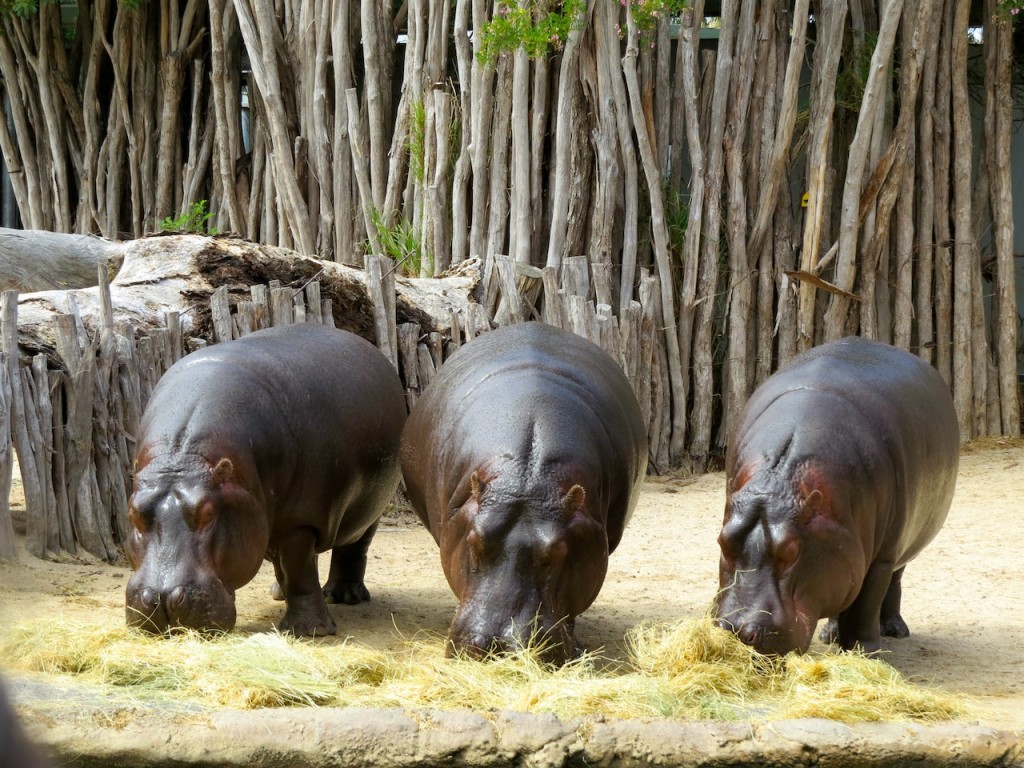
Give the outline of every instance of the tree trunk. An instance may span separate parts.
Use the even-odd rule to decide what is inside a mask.
[[[818,275],[821,245],[827,207],[826,203],[828,172],[835,104],[835,85],[841,53],[846,9],[830,2],[824,6],[815,54],[814,76],[811,99],[811,119],[810,148],[807,165],[808,173],[807,195],[801,253],[801,272]],[[816,288],[808,282],[801,282],[800,289],[797,341],[799,350],[804,351],[813,346],[815,341]]]
[[[509,254],[516,262],[529,264],[531,260],[531,189],[530,162],[532,150],[539,153],[540,148],[531,148],[529,124],[530,98],[530,63],[526,50],[521,46],[512,54],[513,64],[511,103],[511,170],[510,187],[511,201],[509,214],[510,218]],[[525,10],[527,0],[520,0],[520,7]]]
[[[307,255],[315,253],[315,242],[312,236],[308,209],[297,182],[297,173],[293,155],[293,138],[288,127],[288,114],[285,107],[277,58],[279,45],[275,35],[276,25],[270,0],[233,0],[241,32],[249,51],[253,77],[266,109],[266,114],[272,145],[271,155],[276,173],[275,184],[281,197],[283,219],[298,250]]]
[[[716,61],[715,80],[708,133],[711,149],[707,154],[706,183],[706,227],[702,234],[701,267],[693,362],[694,368],[694,382],[692,428],[689,450],[691,455],[698,457],[708,456],[712,429],[714,390],[713,367],[713,340],[715,333],[715,312],[719,278],[719,263],[721,255],[721,200],[723,180],[724,160],[721,138],[724,132],[730,91],[737,12],[737,0],[724,0],[722,4],[722,18],[728,20],[719,39]]]
[[[679,339],[681,369],[684,375],[682,394],[674,407],[686,413],[690,391],[692,354],[694,341],[694,325],[697,309],[697,289],[704,216],[706,163],[698,97],[699,80],[697,63],[699,52],[699,33],[703,10],[703,0],[697,0],[692,10],[684,11],[681,17],[680,60],[680,83],[683,94],[683,110],[686,114],[686,141],[692,173],[688,219],[681,257],[683,269],[676,331]],[[688,422],[684,421],[684,429],[678,439],[685,442],[689,426]]]
[[[886,91],[883,87],[903,10],[903,0],[887,0],[877,40],[871,59],[871,69],[859,111],[856,131],[850,148],[842,201],[842,218],[840,224],[835,284],[840,290],[849,293],[854,290],[858,250],[858,231],[860,224],[862,181],[873,132],[876,113],[881,107]],[[846,335],[850,301],[840,293],[834,293],[831,298],[825,319],[825,339],[831,341]]]
[[[954,277],[953,286],[953,343],[952,348],[953,392],[963,440],[969,440],[974,434],[975,407],[973,386],[974,354],[982,355],[985,350],[972,348],[972,331],[974,327],[973,274],[977,267],[977,250],[972,234],[972,211],[971,134],[969,96],[967,86],[967,31],[970,0],[951,0],[954,7],[951,56],[952,76],[953,159],[953,184],[955,203]]]
[[[583,26],[577,26],[571,30],[564,49],[560,67],[555,120],[553,186],[551,205],[552,217],[545,265],[549,267],[559,267],[565,254],[564,247],[567,235],[571,177],[570,165],[571,157],[571,140],[576,127],[572,121],[572,108],[579,85],[579,51],[583,33]],[[593,12],[595,0],[588,0],[586,18],[590,18]]]
[[[666,347],[669,387],[673,401],[679,403],[684,402],[683,374],[681,369],[677,337],[675,331],[675,314],[673,292],[673,282],[669,260],[669,247],[661,185],[662,180],[658,170],[656,156],[641,109],[636,67],[637,47],[637,33],[631,10],[627,10],[628,18],[627,47],[623,63],[633,122],[647,183],[651,209],[651,223],[655,244],[655,253],[661,290],[662,317]],[[681,409],[676,409],[671,419],[672,429],[669,450],[676,454],[682,450],[682,437],[685,433],[685,412]],[[628,285],[623,283],[623,293],[631,293],[631,279]]]
[[[751,322],[754,309],[754,283],[756,279],[747,249],[747,190],[745,186],[744,164],[747,156],[748,117],[755,59],[755,25],[753,4],[745,3],[740,12],[733,93],[730,102],[727,128],[724,138],[727,186],[727,237],[729,257],[729,282],[727,306],[728,342],[731,353],[726,358],[723,371],[723,417],[719,430],[718,445],[724,447],[730,429],[750,395],[753,376],[751,333],[757,327]]]
[[[991,60],[993,64],[988,98],[994,101],[992,130],[987,133],[986,147],[991,147],[989,167],[991,190],[991,209],[993,221],[993,240],[996,263],[996,284],[995,321],[1001,434],[1009,436],[1020,436],[1020,416],[1017,369],[1017,315],[1015,289],[1013,244],[1014,236],[1013,206],[1011,188],[1011,137],[1013,114],[1012,84],[1013,40],[1012,29],[1008,21],[996,20],[992,3],[988,3],[989,32],[986,36],[986,47],[992,46]]]

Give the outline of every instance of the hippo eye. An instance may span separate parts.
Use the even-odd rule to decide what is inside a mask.
[[[186,524],[193,530],[198,530],[209,526],[214,520],[223,510],[219,509],[217,504],[208,500],[201,503],[194,508],[185,512]]]
[[[482,541],[478,532],[474,528],[466,534],[466,549],[469,568],[471,573],[476,573],[479,569],[479,557],[482,546]]]
[[[776,566],[779,572],[783,572],[792,566],[796,561],[798,557],[800,548],[798,538],[789,538],[784,540],[775,548],[774,557]]]
[[[140,532],[144,533],[148,531],[151,526],[151,515],[145,515],[138,510],[134,505],[129,505],[128,516],[129,522],[133,528]]]
[[[566,560],[568,553],[568,543],[563,539],[557,539],[544,548],[543,555],[543,559],[546,564],[550,566],[556,566],[560,565]]]
[[[741,551],[741,537],[735,535],[723,529],[718,537],[718,542],[723,556],[728,560],[735,560]]]

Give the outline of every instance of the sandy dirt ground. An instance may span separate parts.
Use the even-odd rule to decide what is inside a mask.
[[[903,614],[913,634],[905,640],[883,639],[884,658],[913,682],[961,694],[972,706],[972,722],[1024,732],[1024,535],[1024,441],[990,440],[964,449],[956,494],[948,521],[932,545],[905,570]],[[625,630],[642,621],[664,622],[703,615],[717,586],[717,535],[724,505],[724,474],[714,473],[695,478],[656,478],[649,481],[619,549],[613,554],[604,588],[593,607],[577,621],[577,637],[591,649],[602,647],[607,655],[621,655]],[[411,514],[388,516],[372,544],[366,582],[374,600],[358,607],[332,606],[341,634],[375,646],[396,648],[421,631],[443,636],[457,606],[444,578],[434,542]],[[73,620],[123,622],[127,568],[69,558],[61,562],[43,562],[22,553],[18,561],[0,565],[0,624],[50,616]],[[270,630],[282,613],[282,604],[269,599],[272,568],[266,563],[254,581],[238,592],[238,632],[260,632]],[[812,653],[831,652],[816,639]]]

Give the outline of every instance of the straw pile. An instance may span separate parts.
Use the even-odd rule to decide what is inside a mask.
[[[846,721],[936,721],[966,714],[954,698],[908,684],[889,664],[857,654],[834,654],[766,660],[705,619],[666,625],[641,625],[628,634],[628,660],[616,662],[590,654],[554,670],[525,651],[486,662],[444,658],[442,640],[408,642],[401,652],[383,652],[355,644],[300,640],[276,634],[229,634],[211,638],[187,632],[157,638],[128,628],[35,621],[0,631],[0,659],[7,670],[74,677],[88,683],[128,691],[140,699],[171,699],[233,709],[291,706],[388,707],[484,711],[496,709],[553,713],[562,717],[597,715],[623,719],[664,717],[678,719],[779,719],[810,716]]]

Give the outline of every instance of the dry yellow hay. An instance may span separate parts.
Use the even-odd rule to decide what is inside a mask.
[[[75,676],[87,683],[128,691],[138,698],[172,698],[210,706],[241,709],[288,706],[388,707],[486,711],[500,709],[553,713],[563,717],[598,715],[616,718],[733,719],[777,719],[812,716],[848,721],[942,720],[966,714],[955,698],[908,684],[889,664],[859,655],[789,656],[782,660],[765,659],[705,619],[636,627],[627,635],[628,661],[618,663],[588,654],[558,669],[548,667],[526,650],[486,662],[444,657],[442,639],[410,642],[399,652],[378,651],[355,643],[329,644],[272,634],[204,636],[186,631],[159,638],[126,628],[35,620],[0,631],[0,662],[9,671]]]

